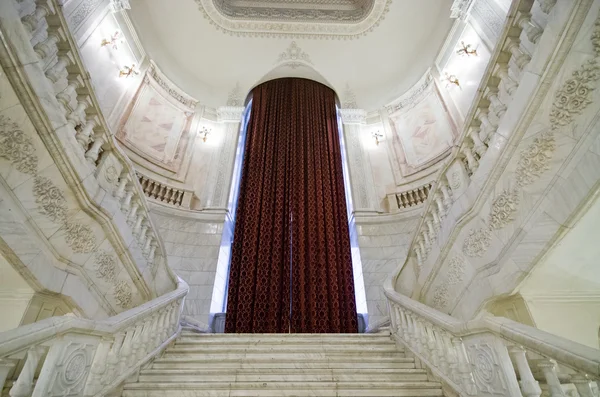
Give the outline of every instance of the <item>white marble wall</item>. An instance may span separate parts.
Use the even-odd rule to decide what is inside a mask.
[[[214,288],[223,230],[224,215],[211,215],[190,211],[170,209],[157,205],[153,205],[153,219],[164,241],[168,257],[169,266],[183,279],[188,283],[190,291],[185,301],[184,314],[208,326],[210,311]]]

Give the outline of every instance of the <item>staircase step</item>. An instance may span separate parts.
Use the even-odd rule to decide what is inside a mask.
[[[170,360],[159,359],[152,366],[153,369],[175,369],[179,368],[194,369],[212,368],[219,369],[241,369],[256,368],[263,369],[278,368],[301,369],[344,369],[348,370],[357,369],[414,369],[414,361],[406,362],[399,361],[385,362],[381,361],[367,362],[314,362],[310,361],[300,362],[273,362],[269,361],[265,362],[254,361],[246,362],[242,362],[238,360],[234,360],[227,362],[216,362],[209,360]]]
[[[362,345],[358,344],[352,345],[317,345],[313,344],[309,345],[289,344],[283,345],[237,345],[233,346],[223,345],[183,345],[177,344],[169,349],[169,353],[176,354],[219,354],[238,353],[242,354],[251,353],[283,353],[287,354],[298,353],[337,353],[360,354],[373,354],[388,353],[397,355],[402,353],[393,345]]]
[[[172,353],[169,351],[156,362],[205,363],[209,364],[217,362],[264,362],[281,363],[292,362],[296,363],[301,362],[361,362],[365,363],[370,362],[414,362],[414,359],[404,357],[403,353],[379,353],[376,355],[368,355],[357,353],[279,353],[275,352],[253,353],[247,353],[198,354]]]
[[[443,396],[440,384],[435,382],[344,382],[340,383],[330,382],[262,382],[257,383],[247,382],[211,382],[169,383],[146,382],[125,384],[123,397],[137,397],[208,396],[318,396],[394,396],[402,397],[407,396]]]

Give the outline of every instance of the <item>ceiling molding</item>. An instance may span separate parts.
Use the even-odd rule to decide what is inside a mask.
[[[344,39],[355,38],[366,35],[378,26],[389,10],[391,0],[374,0],[369,12],[365,17],[354,22],[350,22],[329,17],[329,20],[316,20],[314,16],[310,18],[298,10],[295,10],[297,17],[293,17],[294,14],[289,7],[290,13],[283,19],[261,13],[250,18],[232,18],[225,15],[216,7],[213,0],[195,0],[207,20],[218,29],[233,36],[262,37],[313,38],[326,39],[331,38]]]

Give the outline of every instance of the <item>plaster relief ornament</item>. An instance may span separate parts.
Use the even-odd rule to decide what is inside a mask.
[[[241,91],[240,86],[238,81],[233,89],[229,92],[228,97],[226,104],[229,107],[239,107],[243,106],[243,98],[241,98]]]
[[[356,109],[358,108],[356,100],[356,96],[354,92],[350,87],[348,83],[346,86],[343,96],[344,100],[342,104],[342,107],[346,109]]]
[[[285,64],[293,68],[301,66],[305,63],[312,65],[312,61],[310,60],[310,56],[306,53],[299,47],[294,40],[290,45],[284,52],[280,53],[278,58],[275,64]]]
[[[432,304],[433,307],[439,310],[443,310],[448,303],[449,295],[449,286],[446,284],[441,284],[436,290],[433,297]]]
[[[0,115],[0,157],[10,161],[17,170],[24,173],[33,175],[37,171],[38,159],[31,138],[26,135],[19,126],[8,117]]]
[[[113,293],[115,299],[118,306],[124,309],[129,308],[132,302],[132,292],[131,288],[127,282],[123,280],[119,280],[116,284],[114,288]]]
[[[113,255],[105,251],[99,251],[96,255],[95,259],[96,265],[96,276],[110,282],[114,282],[116,275],[116,261]]]
[[[449,183],[451,188],[454,190],[456,190],[460,188],[461,186],[461,180],[459,172],[456,170],[454,170],[451,175]]]
[[[525,149],[522,152],[517,166],[516,175],[517,184],[521,187],[527,186],[540,177],[542,173],[550,168],[550,162],[553,153],[556,147],[553,132],[543,132]]]
[[[37,205],[40,212],[54,222],[62,224],[66,221],[67,215],[67,202],[62,192],[49,178],[41,176],[36,176],[34,179],[33,193]]]
[[[489,247],[491,243],[491,234],[490,230],[481,228],[479,229],[471,229],[468,235],[463,244],[463,253],[470,257],[482,257],[485,253]]]
[[[90,227],[76,222],[71,222],[67,221],[65,225],[65,229],[66,235],[65,240],[72,250],[76,253],[89,253],[94,251],[96,247],[96,237]]]
[[[447,282],[449,286],[455,285],[461,283],[464,279],[464,275],[466,267],[466,260],[462,255],[458,254],[449,262],[449,269],[447,278]]]
[[[514,220],[514,213],[517,211],[520,199],[519,191],[516,188],[511,190],[505,190],[494,200],[489,218],[489,226],[494,229],[499,229],[507,225]]]

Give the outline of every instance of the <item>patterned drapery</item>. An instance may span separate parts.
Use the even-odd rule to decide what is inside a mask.
[[[226,324],[226,332],[249,333],[330,333],[357,332],[357,318],[341,156],[334,91],[323,85],[307,79],[285,78],[267,82],[253,89],[253,102],[247,133],[230,268]]]

